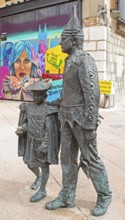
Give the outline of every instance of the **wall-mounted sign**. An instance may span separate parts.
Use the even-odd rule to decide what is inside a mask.
[[[99,80],[100,92],[100,94],[107,94],[108,95],[116,93],[115,92],[115,83],[111,81],[101,80]]]

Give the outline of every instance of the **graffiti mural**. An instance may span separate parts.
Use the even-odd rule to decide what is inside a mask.
[[[2,54],[2,64],[0,67],[1,81],[1,85],[0,98],[18,100],[32,101],[32,95],[27,89],[28,86],[35,81],[37,81],[41,78],[45,79],[48,78],[55,80],[62,78],[62,76],[66,54],[63,54],[61,50],[61,46],[59,45],[61,32],[56,32],[48,37],[46,24],[45,23],[43,32],[40,25],[39,26],[38,35],[38,39],[28,40],[23,40],[15,41],[3,42],[1,46]]]
[[[3,85],[2,90],[3,94],[6,99],[24,100],[28,101],[32,100],[32,95],[27,90],[27,86],[28,86],[32,83],[37,80],[39,80],[38,73],[38,62],[37,57],[34,50],[33,46],[30,42],[30,41],[23,40],[15,43],[14,43],[11,51],[11,55],[9,61],[9,72],[5,77],[3,80]]]
[[[43,9],[39,9],[31,12],[26,12],[15,15],[12,15],[1,19],[1,31],[7,33],[7,38],[5,41],[1,41],[0,48],[0,99],[4,99],[32,101],[32,94],[26,89],[30,84],[41,79],[48,80],[52,82],[53,88],[48,93],[48,101],[54,100],[55,98],[59,97],[61,92],[63,75],[64,63],[67,55],[62,52],[60,44],[61,36],[62,31],[68,20],[71,12],[72,2],[69,2],[67,8],[67,4],[63,4],[63,9],[59,4],[57,8],[57,6],[53,6],[53,10],[49,7],[45,9],[43,14]]]

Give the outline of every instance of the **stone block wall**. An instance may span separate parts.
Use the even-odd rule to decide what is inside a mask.
[[[107,35],[107,27],[103,26],[92,26],[90,27],[85,27],[83,28],[84,36],[84,42],[83,47],[84,51],[90,54],[94,59],[96,63],[98,70],[99,75],[99,79],[104,79],[106,75],[106,53]]]
[[[88,0],[83,0],[83,30],[85,39],[83,47],[84,51],[90,54],[94,59],[96,63],[98,69],[99,79],[102,80],[110,80],[114,82],[115,88],[115,104],[119,103],[120,102],[125,101],[125,25],[121,25],[119,28],[117,24],[118,19],[117,17],[113,18],[110,12],[110,9],[116,9],[118,8],[117,1],[111,0],[95,0],[94,2],[95,4],[93,9],[93,2],[92,0],[86,1]],[[103,4],[106,5],[107,9],[107,22],[103,24],[102,21],[98,15],[97,11],[98,7],[99,4]],[[101,103],[103,99],[104,101],[104,95],[101,95]],[[88,3],[89,7],[87,11],[87,13],[86,10]]]
[[[108,32],[107,51],[107,61],[106,70],[109,81],[110,80],[114,82],[115,82],[115,102],[117,103],[123,101],[125,101],[125,37],[117,33],[117,30],[111,27],[109,27]]]
[[[99,79],[102,80],[110,80],[115,83],[115,104],[119,103],[120,102],[125,101],[125,36],[120,35],[122,34],[117,33],[117,22],[111,19],[109,25],[105,25],[105,26],[100,24],[99,18],[95,17],[94,18],[90,18],[84,19],[84,25],[83,29],[84,35],[84,42],[83,47],[84,51],[90,54],[94,59],[96,63],[98,70]],[[104,95],[101,95],[101,103],[105,102],[104,101]]]
[[[105,26],[101,26],[95,25],[97,26],[88,26],[83,28],[84,38],[83,50],[87,53],[89,53],[94,59],[97,66],[98,70],[99,79],[101,80],[106,79],[107,76],[106,71],[106,62],[107,50],[106,52],[107,44],[107,27]],[[104,103],[104,95],[101,95],[100,98],[100,107],[103,107]],[[95,20],[97,21],[96,18]]]

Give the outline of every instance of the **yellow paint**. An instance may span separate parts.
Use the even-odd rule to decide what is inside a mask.
[[[48,49],[46,52],[46,72],[50,73],[51,74],[60,74],[58,73],[62,74],[64,70],[64,66],[65,60],[67,56],[67,54],[63,53],[60,45],[57,46],[53,48]]]

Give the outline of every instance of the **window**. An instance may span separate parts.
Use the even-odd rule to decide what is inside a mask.
[[[120,13],[120,18],[119,19],[124,22],[125,22],[125,0],[119,0],[118,2],[118,6]]]

